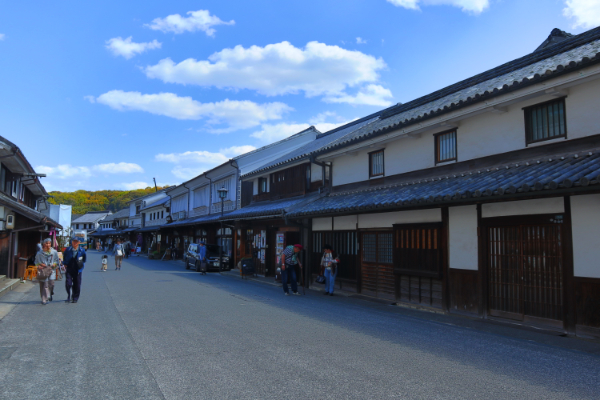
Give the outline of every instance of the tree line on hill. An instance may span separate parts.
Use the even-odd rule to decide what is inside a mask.
[[[58,191],[48,192],[52,197],[47,200],[52,204],[64,204],[73,206],[72,211],[73,214],[84,214],[90,211],[95,211],[110,210],[114,213],[128,206],[128,202],[132,200],[155,192],[155,187],[146,187],[148,188],[129,191],[110,190],[90,191],[80,190],[73,192],[62,192]],[[163,187],[158,187],[159,191]]]

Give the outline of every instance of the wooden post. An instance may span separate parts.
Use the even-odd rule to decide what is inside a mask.
[[[574,277],[573,246],[572,226],[571,205],[570,196],[564,196],[564,207],[565,211],[563,223],[563,238],[564,242],[563,257],[563,283],[564,281],[563,291],[565,300],[563,305],[564,323],[564,327],[568,334],[576,334],[576,321],[577,323]]]

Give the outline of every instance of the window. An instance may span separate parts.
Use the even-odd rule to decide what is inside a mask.
[[[369,177],[384,176],[384,150],[380,150],[375,152],[369,153]]]
[[[141,206],[140,205],[136,205],[136,215],[139,215]]]
[[[76,229],[79,229],[79,224],[76,224]]]
[[[261,194],[266,193],[267,191],[267,178],[259,178],[258,181],[258,193]]]
[[[456,130],[444,132],[434,135],[435,141],[435,152],[436,156],[435,162],[438,163],[451,161],[455,161],[457,158],[457,134]]]
[[[439,223],[427,224],[394,225],[394,273],[407,275],[440,278],[442,273],[443,267],[442,231],[444,227]]]
[[[164,211],[165,210],[161,211],[161,218],[164,218]]]
[[[524,108],[526,135],[526,143],[528,144],[566,136],[566,126],[565,103],[564,98],[551,101]]]

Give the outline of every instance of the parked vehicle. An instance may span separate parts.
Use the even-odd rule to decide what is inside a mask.
[[[189,244],[189,245],[184,256],[184,261],[187,269],[194,268],[197,272],[201,272],[201,263],[198,252],[199,244]],[[219,254],[220,246],[211,244],[207,244],[206,249],[207,271],[219,271]],[[229,256],[223,255],[221,270],[225,270],[227,271],[231,269]]]

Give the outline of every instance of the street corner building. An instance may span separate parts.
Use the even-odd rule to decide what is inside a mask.
[[[55,238],[57,233],[63,228],[58,222],[50,218],[51,208],[47,202],[48,194],[39,179],[44,174],[37,174],[18,146],[0,136],[0,276],[14,279],[23,278],[27,264],[27,260],[37,253],[37,244],[46,238],[51,237]]]

